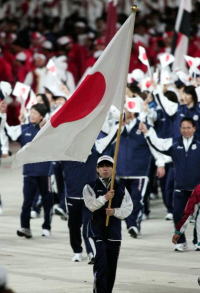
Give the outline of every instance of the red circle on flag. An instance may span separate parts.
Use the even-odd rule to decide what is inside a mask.
[[[132,109],[135,108],[136,103],[134,101],[130,101],[127,103],[128,109]]]
[[[143,53],[143,60],[147,60],[147,56],[146,53]]]
[[[61,124],[74,121],[79,120],[85,117],[91,113],[98,105],[101,101],[104,95],[106,87],[106,82],[104,77],[102,73],[98,72],[87,76],[80,85],[68,101],[66,101],[62,108],[55,113],[51,118],[51,122],[52,126],[56,128]]]
[[[146,81],[146,87],[148,88],[152,85],[151,82],[152,81]]]
[[[165,60],[168,61],[169,61],[170,56],[168,55],[167,54]]]

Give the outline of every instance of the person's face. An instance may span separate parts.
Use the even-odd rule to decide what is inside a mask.
[[[125,109],[125,123],[128,124],[135,118],[135,114],[131,112],[130,112]]]
[[[188,94],[184,92],[183,93],[184,104],[189,105],[193,103],[194,103],[193,99],[191,94]]]
[[[106,178],[110,178],[112,176],[112,172],[113,166],[106,164],[102,164],[104,165],[99,165],[101,166],[97,167],[97,171],[100,177],[106,179]]]
[[[55,102],[56,106],[60,106],[64,105],[66,101],[65,98],[61,97],[60,97],[58,98],[57,98]]]
[[[7,104],[6,104],[5,100],[3,100],[1,101],[0,99],[0,113],[6,113],[7,108]]]
[[[43,117],[39,112],[34,109],[31,109],[30,112],[30,122],[33,123],[39,124],[43,119]]]
[[[44,103],[41,96],[39,95],[36,96],[37,100],[37,103],[39,103],[43,104]]]
[[[181,124],[180,131],[182,136],[186,138],[189,138],[193,136],[196,130],[196,126],[195,128],[191,123],[187,121],[183,121]]]
[[[45,61],[46,63],[45,59],[41,58],[37,58],[34,60],[35,66],[40,68],[45,66]]]

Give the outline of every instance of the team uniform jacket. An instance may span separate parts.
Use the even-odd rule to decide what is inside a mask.
[[[108,206],[108,202],[104,196],[107,192],[109,188],[108,189],[101,179],[99,177],[97,180],[86,185],[83,190],[83,196],[85,203],[86,207],[92,212],[92,218],[89,225],[89,229],[91,234],[95,239],[117,241],[121,241],[121,220],[126,218],[131,214],[133,207],[132,201],[128,192],[120,182],[121,181],[116,181],[114,186],[115,194],[112,200],[111,208],[114,208],[115,210],[114,216],[111,216],[108,227],[105,226],[106,220],[106,212],[105,210]]]
[[[39,131],[40,129],[39,125],[30,123],[26,124],[17,126],[6,126],[7,131],[12,140],[18,140],[21,145],[22,146],[23,146],[27,143],[33,140],[33,139]],[[49,162],[44,162],[40,163],[37,163],[25,164],[23,168],[23,175],[30,176],[50,176],[49,172],[51,163]]]
[[[161,153],[171,156],[174,164],[175,170],[175,189],[182,190],[187,190],[189,191],[194,189],[196,185],[200,184],[200,174],[199,170],[200,162],[200,141],[194,136],[188,150],[186,151],[183,143],[183,139],[181,136],[174,144],[172,139],[162,139],[158,138],[153,128],[150,128],[146,136],[148,141],[157,151],[161,151]]]
[[[168,100],[163,94],[160,88],[158,90],[154,92],[155,95],[158,102],[167,116],[171,117],[171,122],[168,126],[168,127],[172,128],[172,136],[175,140],[176,139],[178,138],[180,133],[179,128],[180,130],[180,124],[181,120],[185,117],[191,118],[196,122],[197,132],[196,131],[198,138],[200,135],[200,110],[198,105],[195,106],[191,108],[188,108],[187,105],[180,105],[177,103]]]

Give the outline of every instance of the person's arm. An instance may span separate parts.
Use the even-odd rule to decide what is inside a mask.
[[[5,132],[3,128],[0,132],[0,136],[1,148],[2,157],[7,157],[9,153],[9,141],[8,137]]]
[[[102,138],[98,139],[95,141],[95,145],[96,149],[99,154],[103,153],[108,146],[113,142],[115,141],[117,135],[117,131],[119,126],[118,124],[115,124],[110,131],[108,135]]]
[[[123,200],[121,205],[120,208],[114,208],[114,212],[113,216],[114,216],[122,220],[128,217],[131,213],[133,209],[133,203],[129,193],[126,188],[125,191],[125,192]]]
[[[7,156],[9,153],[9,141],[4,129],[7,117],[6,113],[0,113],[0,135],[1,149],[2,157]]]
[[[106,202],[114,196],[114,191],[109,191],[104,195],[100,196],[97,198],[96,199],[96,195],[94,191],[90,185],[86,184],[83,190],[83,197],[86,207],[92,212],[99,209],[104,206]]]
[[[6,122],[5,126],[7,133],[11,139],[11,140],[15,141],[20,137],[22,133],[22,129],[21,125],[11,126],[9,126]]]
[[[151,126],[150,129],[147,129],[147,127],[144,123],[140,123],[140,124],[139,128],[141,132],[143,132],[144,135],[146,139],[150,146],[154,148],[156,151],[160,152],[165,155],[171,155],[171,147],[173,143],[173,142],[172,138],[165,138],[167,139],[158,138],[158,137],[155,131]]]

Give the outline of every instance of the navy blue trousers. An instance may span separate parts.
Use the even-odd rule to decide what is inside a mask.
[[[181,190],[179,191],[175,190],[174,192],[173,199],[173,204],[174,208],[173,213],[174,224],[178,223],[182,217],[183,216],[185,207],[190,196],[192,192],[192,191]],[[186,240],[185,234],[182,234],[177,243],[184,243]]]
[[[173,213],[173,200],[174,182],[174,169],[171,162],[170,164],[166,164],[165,169],[165,170],[166,173],[164,177],[160,179],[160,185],[162,193],[163,201],[168,213]]]
[[[66,212],[65,196],[66,192],[64,180],[63,173],[63,169],[61,164],[59,163],[57,163],[54,168],[54,173],[56,180],[57,187],[58,191],[58,199],[60,208],[61,208]]]
[[[68,224],[70,240],[70,244],[74,253],[80,253],[83,251],[82,244],[82,235],[85,245],[87,254],[92,253],[93,253],[93,250],[90,244],[88,236],[87,229],[88,223],[91,217],[91,214],[88,209],[86,209],[83,199],[77,199],[67,198],[68,214],[69,218],[68,219]]]
[[[20,218],[21,220],[21,227],[26,228],[30,228],[30,216],[31,208],[33,204],[36,193],[38,191],[42,197],[42,203],[44,210],[44,221],[41,228],[50,230],[51,228],[51,213],[53,202],[52,194],[50,193],[49,188],[49,180],[48,176],[24,176],[24,180],[23,193],[24,197],[21,214]]]
[[[144,179],[122,179],[122,181],[129,192],[133,202],[133,210],[130,216],[125,219],[127,226],[128,229],[133,226],[137,227],[140,232],[141,220],[142,222],[143,206],[143,199],[142,195],[144,186]]]
[[[95,244],[96,252],[93,270],[94,274],[94,286],[93,293],[111,293],[114,285],[116,275],[117,265],[120,249],[121,242],[120,241],[116,241],[102,240],[95,239],[94,242]]]

